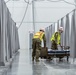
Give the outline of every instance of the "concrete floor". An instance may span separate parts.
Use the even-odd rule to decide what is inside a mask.
[[[10,67],[4,75],[76,75],[76,64],[75,63],[73,64],[69,62],[67,62],[65,58],[64,58],[62,62],[59,62],[58,59],[54,59],[53,61],[48,61],[43,59],[39,60],[41,61],[36,63],[35,61],[34,64],[31,60],[31,51],[29,50],[20,50],[19,52],[12,63],[12,65]]]

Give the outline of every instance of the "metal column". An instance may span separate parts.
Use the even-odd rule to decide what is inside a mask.
[[[33,22],[33,28],[35,34],[35,21],[34,10],[34,0],[33,0],[32,5],[32,10]]]

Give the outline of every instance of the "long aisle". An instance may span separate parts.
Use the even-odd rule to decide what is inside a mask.
[[[7,75],[32,75],[32,66],[29,58],[29,54],[28,50],[20,50],[19,52],[12,63],[11,68],[7,71]]]
[[[40,62],[36,62],[38,63],[34,62],[34,64],[31,60],[31,51],[29,50],[20,50],[18,54],[16,56],[13,62],[12,63],[11,67],[9,69],[5,75],[76,75],[76,65],[73,65],[73,66],[69,63],[65,62],[67,61],[65,60],[62,62],[58,62],[58,60],[55,64],[55,60],[51,61],[50,62],[42,59],[41,58]]]

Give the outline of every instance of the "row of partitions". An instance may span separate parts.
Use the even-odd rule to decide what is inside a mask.
[[[18,32],[18,28],[16,27],[16,23],[12,20],[11,15],[7,7],[5,2],[3,1],[5,0],[0,0],[0,63],[1,67],[3,64],[4,66],[6,62],[9,62],[12,57],[13,57],[20,47],[19,44]]]
[[[53,24],[46,28],[45,27],[46,40],[47,46],[50,50],[51,46],[51,42],[50,39],[53,33],[59,30],[58,29],[61,25],[64,29],[64,31],[61,35],[61,45],[66,46],[70,46],[70,55],[72,58],[76,58],[76,9],[75,9],[68,14],[59,20],[58,19],[57,23],[53,23]]]
[[[76,58],[76,9],[75,9],[63,17],[55,23],[54,23],[49,26],[45,28],[46,42],[46,47],[47,45],[48,49],[51,49],[51,43],[50,39],[53,33],[54,33],[59,30],[58,29],[61,25],[63,27],[64,31],[61,35],[61,45],[64,46],[70,46],[70,57],[75,58]],[[32,44],[33,32],[31,33],[29,33],[29,44],[30,42],[29,47],[31,50],[32,48]]]

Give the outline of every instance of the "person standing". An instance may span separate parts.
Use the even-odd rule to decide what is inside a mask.
[[[33,62],[35,58],[36,62],[40,61],[39,60],[40,53],[41,49],[41,45],[42,39],[44,43],[44,47],[46,47],[46,40],[44,30],[42,27],[39,31],[40,32],[36,32],[33,37],[32,48],[33,49],[32,54],[32,60]]]
[[[59,27],[59,30],[52,35],[51,40],[52,43],[51,48],[53,50],[58,50],[58,46],[59,44],[62,49],[61,42],[61,34],[63,31],[63,27]]]

